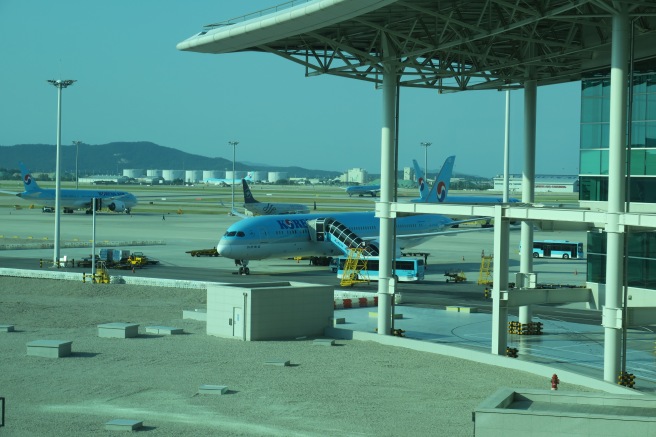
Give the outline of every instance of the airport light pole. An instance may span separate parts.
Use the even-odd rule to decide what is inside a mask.
[[[428,171],[427,156],[428,147],[432,145],[432,143],[430,142],[420,142],[421,146],[425,147],[425,178],[424,178],[427,183],[428,179],[428,174],[427,176]]]
[[[79,143],[80,145],[81,141],[73,141],[73,143],[76,147],[76,151],[75,170],[75,174],[76,190],[79,189],[78,180],[78,163],[79,147]]]
[[[53,262],[54,266],[59,267],[60,249],[60,194],[61,188],[60,165],[61,126],[61,113],[62,89],[66,88],[74,83],[76,80],[49,80],[47,81],[58,89],[57,120],[56,160],[56,166],[55,175],[56,179],[55,214],[55,228],[54,245]]]
[[[236,147],[239,143],[239,141],[229,141],[228,144],[233,146],[233,158],[232,179],[233,179],[232,186],[232,204],[231,215],[232,215],[235,208],[235,161]]]

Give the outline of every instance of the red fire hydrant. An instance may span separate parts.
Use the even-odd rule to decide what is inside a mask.
[[[551,379],[551,390],[558,390],[558,385],[560,382],[558,377],[557,374],[553,374],[552,378]]]

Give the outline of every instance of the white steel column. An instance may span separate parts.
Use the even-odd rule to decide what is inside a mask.
[[[505,124],[504,147],[504,167],[503,190],[503,202],[507,203],[509,199],[509,153],[510,131],[510,90],[506,90]]]
[[[492,296],[493,300],[492,327],[492,336],[491,353],[498,355],[505,355],[507,344],[507,321],[508,315],[507,300],[502,300],[501,291],[506,292],[508,288],[509,246],[509,221],[502,218],[503,207],[499,205],[495,206],[494,229],[494,256],[493,285]]]
[[[622,288],[624,271],[623,256],[624,234],[619,224],[619,216],[623,211],[625,192],[626,155],[627,77],[628,48],[630,27],[626,7],[620,4],[621,11],[613,15],[610,93],[609,166],[608,197],[608,214],[605,230],[607,234],[606,284],[605,304],[603,309],[604,343],[604,381],[616,383],[620,370],[620,355],[622,316]]]
[[[535,160],[536,136],[536,117],[537,85],[535,80],[526,80],[524,88],[524,161],[522,180],[522,203],[534,203]],[[520,272],[527,274],[533,272],[532,246],[533,242],[533,223],[528,221],[522,221],[521,226],[521,245]],[[519,322],[523,324],[531,322],[531,306],[519,306]],[[524,284],[517,284],[520,288]]]
[[[383,110],[381,138],[381,189],[380,200],[377,206],[377,210],[380,222],[380,251],[378,293],[378,335],[390,335],[391,325],[391,298],[395,290],[395,283],[392,277],[392,264],[394,244],[393,238],[394,228],[394,221],[391,216],[390,205],[393,200],[395,182],[396,178],[394,174],[394,152],[396,97],[397,78],[394,66],[389,63],[384,63],[383,82],[382,86],[383,96]],[[383,33],[383,53],[385,57],[390,58],[390,48]]]

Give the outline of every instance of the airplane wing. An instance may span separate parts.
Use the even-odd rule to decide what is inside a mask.
[[[0,194],[6,194],[10,195],[19,196],[20,198],[20,194],[22,193],[9,191],[0,190]]]
[[[231,209],[230,212],[231,215],[233,215],[237,216],[241,218],[247,218],[250,217],[246,215],[242,213],[241,213],[235,209]],[[232,208],[228,205],[225,205],[221,199],[219,202],[222,207],[227,208]]]

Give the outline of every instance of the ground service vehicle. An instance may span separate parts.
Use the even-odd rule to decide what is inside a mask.
[[[393,264],[393,273],[401,282],[420,281],[424,279],[425,271],[425,266],[423,257],[402,257],[395,260]],[[377,281],[379,277],[379,257],[368,257],[358,260],[358,266],[357,270],[359,275],[370,281]],[[331,267],[332,270],[336,265],[337,278],[342,279],[347,258],[345,255],[336,259],[335,263]],[[366,268],[363,266],[366,260]]]
[[[583,242],[574,242],[566,240],[543,240],[533,242],[532,256],[535,258],[539,258],[543,257],[547,258],[578,259],[584,258]]]
[[[187,252],[184,252],[189,254],[193,257],[208,256],[214,257],[218,257],[219,255],[215,247],[214,248],[208,249],[204,249],[185,251]]]

